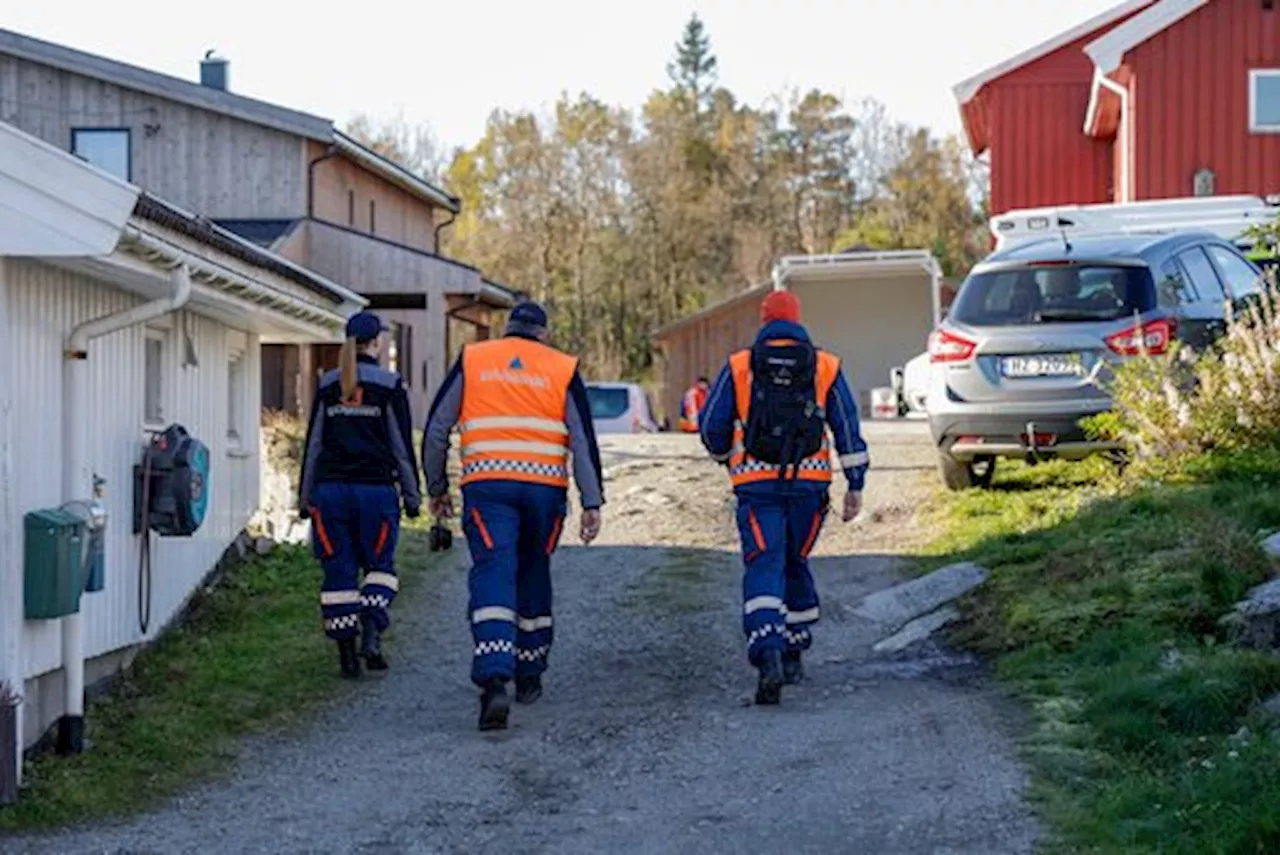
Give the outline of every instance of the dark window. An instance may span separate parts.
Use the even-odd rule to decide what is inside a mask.
[[[627,412],[629,404],[629,395],[626,388],[587,386],[587,393],[592,419],[611,419],[620,417]]]
[[[960,323],[977,326],[1007,326],[1046,323],[1109,321],[1152,310],[1156,303],[1151,274],[1146,267],[1086,264],[1038,265],[975,273],[964,281],[949,317]]]
[[[376,206],[374,200],[370,200],[369,205],[369,229],[371,234],[376,234]]]
[[[348,190],[348,214],[349,226],[355,227],[355,195],[354,190]]]
[[[1189,284],[1181,268],[1175,260],[1170,259],[1163,264],[1160,271],[1160,281],[1157,289],[1159,306],[1167,308],[1176,308],[1181,305],[1195,302],[1196,296]]]
[[[1219,245],[1210,245],[1207,249],[1222,276],[1233,300],[1260,293],[1262,289],[1259,271],[1243,258],[1231,250]]]
[[[131,134],[128,128],[76,128],[72,130],[71,153],[98,168],[124,181],[131,181]]]
[[[1193,287],[1202,301],[1220,303],[1226,299],[1222,283],[1203,249],[1198,246],[1178,254],[1178,258],[1187,272]]]

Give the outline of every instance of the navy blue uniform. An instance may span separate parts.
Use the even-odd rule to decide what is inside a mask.
[[[390,624],[387,610],[399,589],[394,564],[401,508],[414,517],[420,512],[421,493],[418,469],[412,442],[412,422],[406,393],[399,375],[382,369],[371,356],[358,356],[358,388],[352,400],[342,401],[338,370],[327,372],[317,391],[310,416],[298,505],[311,517],[313,548],[325,571],[320,602],[326,635],[335,639],[355,637],[360,627],[360,614],[365,612],[380,632]]]

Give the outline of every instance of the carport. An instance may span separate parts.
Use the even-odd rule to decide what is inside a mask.
[[[925,350],[928,333],[939,323],[942,309],[942,269],[932,254],[925,250],[859,251],[835,254],[782,257],[774,267],[772,282],[759,285],[657,330],[653,336],[664,352],[662,401],[666,415],[674,422],[682,392],[701,373],[713,379],[732,350],[750,345],[758,326],[758,302],[772,289],[789,289],[801,299],[804,323],[816,344],[837,354],[843,362],[846,378],[864,413],[869,412],[871,388],[889,385],[891,368],[898,367]]]

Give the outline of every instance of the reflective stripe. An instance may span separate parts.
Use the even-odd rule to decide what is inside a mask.
[[[814,607],[798,612],[788,612],[785,617],[786,624],[811,623],[819,620],[819,607]]]
[[[851,468],[868,465],[869,461],[869,454],[866,452],[853,452],[855,453],[844,454],[839,456],[839,463],[842,468]]]
[[[568,436],[568,427],[564,422],[532,417],[498,416],[480,417],[472,419],[459,425],[459,430],[463,432],[475,430],[513,428],[524,428],[547,431],[562,434]]]
[[[783,599],[773,596],[758,596],[746,601],[744,605],[744,613],[749,614],[759,610],[770,609],[781,611],[784,607]]]
[[[322,591],[320,597],[322,605],[339,605],[358,604],[360,601],[360,592],[355,590],[342,590],[340,591]]]
[[[473,442],[462,447],[461,456],[466,458],[476,454],[499,451],[524,452],[549,455],[554,457],[567,458],[569,452],[567,446],[544,442],[516,440],[492,440]]]
[[[398,591],[399,585],[398,577],[393,574],[380,571],[373,571],[365,574],[363,581],[363,585],[378,585],[386,588],[392,591]]]
[[[498,606],[489,606],[475,610],[472,614],[472,619],[473,623],[481,623],[487,621],[500,621],[513,623],[517,620],[516,612],[509,608]]]
[[[522,631],[527,632],[532,632],[553,627],[553,618],[550,616],[542,616],[533,618],[519,617],[517,621],[518,628]]]

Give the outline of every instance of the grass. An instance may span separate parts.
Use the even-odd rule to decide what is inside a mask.
[[[90,704],[87,713],[89,749],[68,759],[47,754],[28,763],[20,803],[0,810],[0,831],[45,828],[141,811],[197,781],[225,772],[236,756],[240,736],[298,722],[321,701],[352,688],[337,677],[336,659],[321,632],[318,599],[320,571],[308,547],[282,546],[266,557],[253,559],[227,574],[211,589],[200,594],[187,619],[139,657],[133,667],[106,697]],[[420,575],[431,562],[422,526],[407,523],[402,532],[398,570],[405,579]],[[388,637],[388,647],[394,650],[394,633]]]
[[[991,490],[948,496],[934,503],[932,523],[942,532],[927,566],[972,559],[994,571],[986,586],[967,600],[968,622],[960,631],[961,641],[995,656],[999,674],[1032,703],[1037,721],[1026,750],[1034,772],[1033,796],[1058,837],[1048,851],[1130,853],[1256,853],[1280,851],[1280,739],[1256,704],[1280,690],[1280,658],[1230,647],[1219,620],[1250,587],[1271,575],[1259,538],[1280,525],[1280,454],[1201,460],[1189,476],[1168,484],[1123,484],[1099,464],[1010,467]]]

